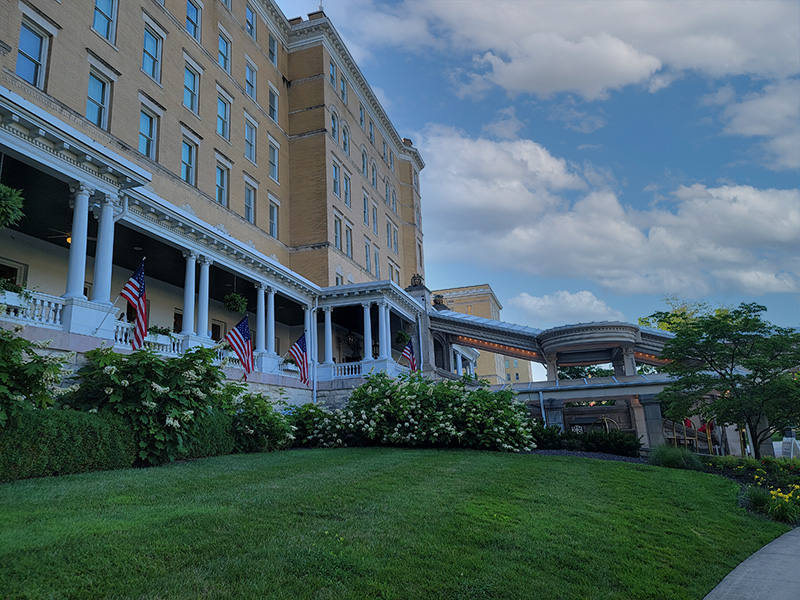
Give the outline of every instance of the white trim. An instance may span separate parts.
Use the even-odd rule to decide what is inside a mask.
[[[229,171],[233,166],[233,162],[215,148],[214,150],[215,160],[225,166]]]
[[[215,87],[217,92],[225,98],[228,104],[232,106],[234,99],[220,84],[215,82]]]
[[[192,141],[198,148],[201,143],[201,138],[190,129],[182,124],[180,126],[181,134],[185,137]]]
[[[142,104],[152,113],[160,118],[164,116],[164,109],[156,104],[155,102],[150,99],[141,92],[139,92],[137,97],[141,104]]]
[[[56,37],[58,33],[58,27],[54,26],[51,22],[44,18],[27,4],[20,0],[18,4],[18,8],[24,16],[41,28],[47,34],[52,37]]]
[[[188,63],[191,68],[201,77],[205,69],[196,61],[184,50],[183,53],[183,57],[186,63]]]
[[[160,35],[162,39],[166,39],[168,32],[152,18],[148,14],[143,12],[142,14],[144,21],[154,29]]]
[[[95,70],[110,82],[118,82],[119,75],[112,70],[106,65],[87,52],[87,59],[91,67]]]

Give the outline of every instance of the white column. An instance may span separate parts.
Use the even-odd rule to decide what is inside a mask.
[[[456,372],[458,376],[462,376],[463,374],[463,369],[462,354],[456,350],[455,354],[456,360]]]
[[[303,306],[304,316],[304,332],[306,336],[306,344],[309,357],[311,356],[312,345],[311,344],[311,307],[307,305]]]
[[[390,358],[390,343],[388,336],[389,327],[387,322],[389,321],[388,309],[388,305],[385,301],[378,304],[379,308],[379,359],[386,359]]]
[[[197,335],[201,337],[208,338],[209,328],[209,271],[210,267],[214,262],[207,257],[204,256],[199,258],[200,266],[200,271],[198,295],[197,308]]]
[[[265,327],[266,321],[264,292],[266,288],[265,284],[258,282],[260,283],[256,283],[256,297],[257,301],[256,316],[256,330],[255,353],[258,354],[263,354],[265,351],[265,340],[266,334]]]
[[[89,197],[95,192],[83,183],[79,183],[77,187],[70,189],[73,193],[73,217],[68,265],[66,293],[62,297],[67,298],[87,299],[83,292],[85,281],[86,258],[88,227]]]
[[[333,352],[332,329],[332,313],[333,307],[328,306],[323,308],[324,314],[324,364],[333,364]]]
[[[95,257],[94,279],[92,301],[108,305],[111,305],[110,298],[112,272],[113,264],[114,222],[114,209],[117,199],[116,195],[105,194],[100,203],[100,208],[97,243]]]
[[[185,335],[193,335],[195,332],[194,327],[195,305],[195,268],[197,256],[194,252],[184,252],[183,255],[186,260],[184,291],[183,324],[183,330],[181,333]]]
[[[268,353],[273,356],[275,355],[275,291],[272,287],[267,287],[267,303],[266,326],[266,349]]]
[[[364,313],[364,344],[363,359],[366,360],[373,360],[372,345],[371,308],[371,303],[364,303],[362,305]]]

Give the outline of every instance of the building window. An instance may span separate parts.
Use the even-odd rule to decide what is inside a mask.
[[[248,34],[252,39],[256,40],[256,17],[254,12],[250,4],[246,4],[246,30]]]
[[[390,168],[394,173],[395,169],[394,160],[394,155],[392,150],[390,150],[389,153],[390,164]]]
[[[368,272],[371,272],[371,245],[369,241],[365,241],[365,267]]]
[[[95,0],[94,14],[92,28],[103,37],[113,43],[115,31],[115,15],[116,11],[115,0]]]
[[[504,362],[504,365],[506,369],[510,368],[510,362],[507,358]]]
[[[374,145],[375,140],[374,135],[374,126],[372,120],[370,120],[369,125],[369,136],[370,142]]]
[[[421,226],[421,213],[419,205],[417,205],[415,209],[415,223],[418,228]]]
[[[218,43],[218,63],[225,71],[230,72],[231,56],[231,42],[227,37],[220,33]]]
[[[417,268],[421,270],[423,263],[423,255],[422,244],[418,239],[417,244]]]
[[[160,81],[161,67],[161,60],[162,38],[158,35],[149,27],[145,26],[144,32],[142,70],[148,75],[156,81]]]
[[[378,209],[377,204],[373,204],[372,207],[373,229],[373,233],[377,235],[378,233]]]
[[[385,202],[388,206],[390,199],[390,185],[388,179],[386,179],[384,183],[385,183]]]
[[[157,117],[145,110],[141,110],[140,115],[139,140],[139,152],[148,157],[155,160],[156,156],[157,122]]]
[[[192,111],[196,113],[198,112],[198,92],[200,75],[189,66],[185,66],[184,85],[183,105]]]
[[[418,173],[417,171],[413,171],[413,185],[415,189],[419,190],[419,184]]]
[[[391,205],[393,212],[397,213],[397,208],[396,203],[397,205],[396,196],[396,192],[393,188],[391,194]]]
[[[373,188],[377,189],[377,167],[373,162],[371,172],[371,183]]]
[[[231,0],[221,0],[221,1],[226,8],[231,9]]]
[[[269,206],[269,235],[277,239],[278,237],[278,216],[279,209],[278,205],[274,202],[270,201]]]
[[[271,143],[269,145],[269,177],[278,183],[278,148],[275,144]]]
[[[201,32],[201,7],[192,0],[187,0],[186,17],[186,30],[192,37],[199,41]]]
[[[218,163],[216,166],[216,189],[215,198],[218,203],[224,206],[228,206],[229,178],[229,170],[224,166]]]
[[[380,278],[380,268],[379,253],[379,249],[375,248],[374,253],[374,263],[375,275],[379,280]]]
[[[342,242],[341,238],[342,232],[342,222],[340,218],[335,216],[334,219],[334,244],[335,248],[341,251],[342,247]]]
[[[514,361],[514,368],[518,368],[519,364],[518,366],[518,361],[516,358]]]
[[[369,226],[369,203],[368,196],[365,194],[363,197],[363,220],[365,225]]]
[[[388,221],[386,223],[386,233],[387,245],[391,250],[392,244],[392,227],[391,223]]]
[[[365,126],[365,111],[363,105],[359,105],[359,120],[360,126],[363,130]]]
[[[366,179],[368,176],[368,162],[367,155],[366,151],[362,151],[362,174]]]
[[[352,258],[353,254],[352,242],[353,234],[352,228],[348,224],[345,227],[345,249],[346,255],[350,258]]]
[[[245,150],[244,154],[247,159],[254,163],[256,162],[256,150],[257,128],[255,124],[248,119],[245,119]]]
[[[387,145],[385,141],[385,139],[382,143],[382,157],[385,162],[387,159]]]
[[[515,381],[519,381],[520,380],[520,376],[518,372],[516,373],[515,374]]]
[[[244,216],[247,221],[251,223],[255,222],[256,191],[256,189],[245,183],[244,212]]]
[[[335,278],[335,284],[336,286],[340,286],[343,285],[343,277],[340,275],[336,275]]]
[[[86,112],[87,119],[99,127],[106,128],[108,123],[108,112],[110,101],[110,92],[111,82],[104,78],[94,71],[90,71],[89,77]]]
[[[510,373],[507,373],[506,375],[506,379],[507,381],[511,381],[511,377]]]
[[[398,229],[394,227],[393,232],[393,250],[397,255],[398,253]]]
[[[338,116],[333,111],[331,114],[331,135],[334,140],[338,142]]]
[[[276,92],[270,87],[269,94],[268,116],[275,122],[277,122],[278,116],[278,96]]]
[[[332,180],[333,188],[333,192],[337,197],[341,195],[340,192],[340,168],[338,164],[334,163],[332,167],[332,174],[333,182]]]
[[[345,79],[341,77],[340,84],[340,95],[342,100],[346,105],[347,101],[347,84]]]
[[[216,130],[217,134],[227,140],[230,138],[230,103],[222,97],[218,95],[217,113]]]
[[[271,33],[268,41],[268,52],[269,60],[273,65],[277,66],[277,41]]]
[[[49,36],[41,32],[30,23],[23,21],[20,32],[19,45],[16,67],[16,74],[29,83],[43,90],[46,67],[46,63],[49,41]]]
[[[336,68],[335,64],[331,61],[329,67],[330,81],[331,85],[336,86]]]
[[[350,134],[349,129],[344,124],[342,127],[342,147],[344,152],[348,155],[350,154]]]
[[[256,100],[257,92],[257,70],[249,61],[246,62],[245,85],[245,92],[254,100]]]
[[[343,184],[344,204],[349,208],[351,205],[351,179],[347,174],[343,174]]]
[[[183,180],[191,185],[195,185],[196,158],[197,152],[197,147],[195,144],[184,138],[182,142],[181,173],[181,177]]]

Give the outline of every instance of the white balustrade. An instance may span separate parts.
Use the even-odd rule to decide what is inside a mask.
[[[337,378],[360,377],[362,373],[362,364],[359,362],[355,363],[334,364],[333,377]]]
[[[3,308],[0,314],[0,318],[10,318],[17,321],[21,321],[39,325],[62,326],[62,314],[65,303],[63,298],[32,291],[28,298],[19,294],[6,292],[0,294],[0,304]]]

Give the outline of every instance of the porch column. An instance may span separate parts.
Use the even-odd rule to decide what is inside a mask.
[[[83,292],[85,281],[86,259],[88,224],[89,197],[95,192],[83,183],[79,183],[76,188],[71,188],[73,195],[73,216],[70,247],[69,254],[66,293],[62,296],[66,298],[87,299]]]
[[[456,362],[456,372],[459,377],[463,375],[463,367],[462,354],[456,350],[455,354]]]
[[[265,328],[265,303],[264,292],[266,287],[264,283],[259,282],[255,284],[256,292],[256,298],[257,302],[256,315],[256,325],[255,329],[256,333],[255,348],[255,354],[263,354],[265,351],[265,339],[266,335]]]
[[[558,381],[557,371],[557,354],[550,354],[545,356],[546,361],[547,381]]]
[[[94,302],[110,305],[110,296],[113,261],[114,226],[114,207],[117,201],[117,195],[105,193],[100,203],[100,208],[97,243],[95,256],[94,277],[92,300]]]
[[[184,292],[183,323],[183,330],[180,334],[187,335],[195,335],[194,327],[195,305],[195,270],[197,255],[192,251],[182,253],[186,261]]]
[[[332,329],[332,313],[333,307],[328,306],[323,308],[324,316],[324,364],[333,364],[333,352]]]
[[[304,317],[304,333],[306,336],[306,345],[309,358],[311,357],[312,346],[311,339],[311,306],[307,305],[303,305]]]
[[[203,256],[199,258],[200,266],[200,272],[198,296],[197,309],[197,335],[204,338],[208,338],[209,326],[209,271],[210,267],[214,262],[207,257]]]
[[[266,350],[269,355],[274,356],[275,352],[275,289],[267,286],[267,303],[266,326]]]
[[[364,343],[363,360],[367,361],[373,359],[372,348],[371,303],[362,303],[364,320]]]
[[[379,311],[379,359],[386,359],[390,358],[390,343],[388,337],[388,333],[389,327],[387,326],[388,316],[388,304],[385,302],[378,303]]]

